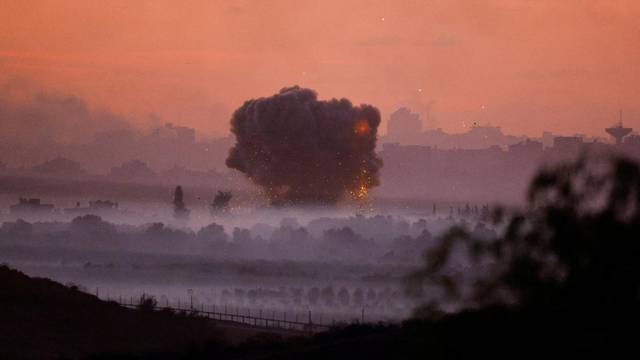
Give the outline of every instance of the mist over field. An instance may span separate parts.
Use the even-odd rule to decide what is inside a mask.
[[[404,296],[403,277],[420,265],[422,252],[444,231],[455,224],[464,224],[471,229],[484,229],[480,221],[490,215],[487,208],[469,207],[450,214],[451,209],[407,209],[390,207],[379,213],[359,205],[276,208],[233,205],[227,211],[213,214],[206,206],[194,207],[187,202],[190,212],[189,219],[175,219],[171,203],[142,206],[129,203],[126,209],[104,209],[93,215],[73,212],[73,207],[61,213],[23,215],[5,214],[0,232],[3,261],[30,274],[48,277],[62,282],[82,285],[88,291],[104,297],[127,299],[147,293],[163,300],[165,304],[187,303],[187,289],[194,289],[198,306],[236,306],[257,311],[262,308],[301,313],[311,310],[325,316],[325,321],[360,318],[364,308],[370,319],[398,320],[410,315],[412,302]]]

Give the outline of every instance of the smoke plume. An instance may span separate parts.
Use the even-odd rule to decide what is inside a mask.
[[[27,80],[15,80],[0,84],[0,142],[7,144],[34,144],[38,145],[54,143],[88,143],[96,133],[120,130],[132,130],[126,119],[107,110],[92,110],[82,98],[41,89]]]
[[[231,130],[236,138],[236,144],[231,149],[226,162],[227,166],[241,171],[264,190],[274,204],[298,204],[303,203],[332,204],[346,196],[358,199],[365,198],[369,189],[379,184],[378,177],[382,162],[375,152],[377,131],[380,121],[379,111],[371,105],[353,106],[348,99],[319,101],[315,91],[296,86],[283,89],[271,97],[248,100],[234,112],[231,121]]]

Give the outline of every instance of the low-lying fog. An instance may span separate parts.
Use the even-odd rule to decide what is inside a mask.
[[[350,321],[364,317],[366,321],[397,320],[407,317],[415,305],[404,295],[404,277],[422,263],[422,253],[440,233],[454,225],[463,225],[480,235],[490,235],[493,230],[484,225],[489,215],[489,208],[483,205],[450,206],[429,204],[407,206],[386,204],[350,205],[322,208],[285,207],[281,208],[253,207],[233,203],[228,211],[212,213],[205,203],[191,203],[189,217],[176,219],[170,203],[121,203],[117,209],[90,212],[56,211],[45,214],[3,212],[0,216],[0,260],[31,275],[51,278],[66,284],[75,284],[88,292],[119,301],[135,301],[143,294],[154,296],[160,305],[201,309],[277,317],[305,321],[310,310],[314,322]],[[56,199],[58,204],[67,204],[70,199]]]

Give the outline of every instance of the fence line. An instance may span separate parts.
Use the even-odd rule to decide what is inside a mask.
[[[213,320],[226,321],[246,325],[257,328],[268,329],[274,329],[309,333],[311,334],[328,330],[332,326],[313,322],[311,311],[308,311],[308,317],[306,322],[300,321],[294,321],[286,319],[286,311],[282,319],[275,318],[276,312],[272,310],[272,317],[263,317],[261,309],[258,316],[254,316],[250,315],[250,309],[248,315],[240,314],[236,306],[236,313],[228,312],[226,305],[223,312],[215,311],[215,305],[212,305],[212,311],[208,311],[192,307],[186,308],[166,306],[156,306],[154,309],[158,311],[167,310],[174,312],[185,312],[196,315],[206,317]],[[106,299],[128,308],[139,308],[140,303],[135,303],[133,296],[128,301],[120,299],[116,300],[112,299]]]

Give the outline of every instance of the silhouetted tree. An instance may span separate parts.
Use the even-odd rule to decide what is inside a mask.
[[[69,225],[69,229],[71,237],[82,238],[80,239],[91,241],[105,241],[117,238],[117,230],[115,225],[105,221],[100,216],[89,214],[81,216],[79,216],[73,219]]]
[[[203,241],[211,242],[217,245],[222,245],[228,242],[229,236],[224,232],[224,227],[215,223],[212,223],[200,229],[197,233],[197,238]]]
[[[186,207],[183,198],[184,197],[182,187],[177,185],[174,192],[174,198],[173,202],[174,208],[174,216],[179,219],[186,219],[189,215],[189,211]]]
[[[320,291],[317,287],[313,287],[308,291],[307,298],[309,303],[313,305],[317,304],[318,301],[320,297]]]
[[[30,223],[22,219],[18,219],[14,222],[4,222],[0,227],[0,231],[3,233],[13,237],[19,237],[23,239],[29,238],[33,233],[33,225]]]
[[[495,304],[512,304],[525,307],[549,307],[573,309],[587,309],[591,312],[626,309],[638,304],[640,285],[640,176],[640,168],[637,163],[623,157],[584,157],[574,162],[547,168],[539,172],[531,184],[528,194],[528,209],[512,214],[507,221],[501,221],[500,212],[494,216],[496,223],[505,229],[501,236],[486,237],[468,232],[460,228],[453,229],[440,239],[439,245],[427,251],[425,255],[425,266],[410,277],[408,290],[412,295],[432,298],[423,305],[423,310],[440,309],[447,306],[480,307]]]
[[[324,288],[323,288],[320,295],[324,304],[328,306],[332,306],[334,303],[335,298],[335,294],[334,290],[332,286],[328,286]]]
[[[354,305],[359,306],[363,305],[364,301],[364,293],[362,289],[360,288],[356,288],[353,294],[353,301]]]
[[[258,293],[257,292],[255,289],[250,289],[247,293],[247,298],[248,300],[252,305],[256,303]]]
[[[210,205],[210,209],[213,214],[228,212],[229,208],[229,204],[232,198],[232,193],[230,192],[218,191],[214,198],[213,202]]]
[[[347,289],[343,287],[343,288],[340,289],[337,296],[339,303],[343,306],[348,306],[350,302],[350,295]]]
[[[149,295],[143,294],[140,299],[137,308],[142,311],[154,311],[157,306],[157,301],[154,297]]]
[[[377,298],[377,296],[375,290],[371,288],[370,287],[367,291],[366,298],[368,304],[374,304]]]

